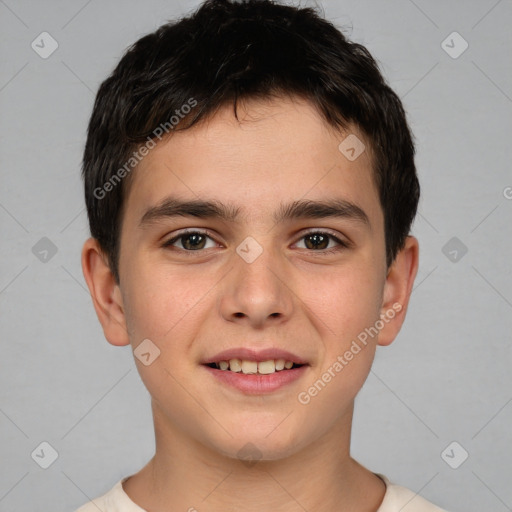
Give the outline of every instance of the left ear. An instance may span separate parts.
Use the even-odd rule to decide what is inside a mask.
[[[397,255],[389,270],[387,275],[383,293],[383,303],[381,309],[380,317],[384,325],[380,331],[378,337],[378,345],[387,346],[391,344],[400,330],[405,318],[410,296],[419,265],[419,244],[417,239],[412,236],[407,236],[404,247]]]

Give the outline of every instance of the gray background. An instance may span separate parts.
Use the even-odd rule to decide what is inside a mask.
[[[383,72],[404,102],[417,142],[422,197],[413,232],[420,240],[420,267],[406,323],[393,345],[378,350],[374,367],[356,402],[352,447],[354,457],[370,469],[382,473],[453,512],[512,510],[512,379],[511,375],[512,291],[511,255],[512,195],[511,150],[512,99],[512,4],[510,0],[448,1],[435,0],[323,1],[324,13],[356,41],[365,44],[381,64]],[[1,67],[0,74],[0,222],[1,226],[0,305],[1,350],[0,365],[0,424],[1,434],[0,511],[69,511],[110,489],[117,480],[140,469],[153,454],[154,445],[149,396],[139,378],[129,347],[112,347],[105,340],[82,275],[79,251],[88,234],[79,172],[86,127],[97,88],[131,43],[167,20],[190,11],[198,1],[48,0],[44,2],[0,0]],[[30,45],[46,30],[60,46],[45,60]],[[462,55],[452,58],[441,44],[455,30],[470,44]],[[46,440],[59,454],[48,470],[40,467],[52,452],[38,445]],[[443,46],[453,53],[462,50],[462,40],[450,38]],[[58,252],[43,253],[48,244],[49,238]]]

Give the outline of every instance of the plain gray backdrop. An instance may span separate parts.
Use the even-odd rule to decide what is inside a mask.
[[[512,348],[512,172],[512,67],[512,2],[508,0],[451,1],[401,0],[320,1],[325,15],[355,41],[366,45],[379,62],[384,75],[403,100],[417,143],[417,166],[423,192],[413,233],[420,240],[420,266],[405,325],[392,346],[378,348],[374,367],[357,399],[352,438],[352,455],[369,469],[383,474],[452,512],[512,511]],[[197,1],[0,0],[0,173],[0,222],[1,226],[0,307],[1,348],[0,367],[0,511],[69,511],[109,490],[120,478],[138,471],[153,455],[154,443],[149,396],[140,379],[129,347],[113,347],[105,340],[82,274],[79,251],[89,235],[79,172],[87,124],[97,89],[130,44],[170,19],[191,12]]]

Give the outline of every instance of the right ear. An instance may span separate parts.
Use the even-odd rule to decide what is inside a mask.
[[[82,271],[90,292],[95,310],[104,332],[105,337],[111,345],[122,346],[130,344],[127,328],[121,292],[119,286],[116,282],[108,264],[107,259],[96,238],[88,238],[84,244],[81,257]]]

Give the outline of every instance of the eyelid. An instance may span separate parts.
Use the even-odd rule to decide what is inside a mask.
[[[349,249],[353,247],[353,243],[348,238],[344,236],[339,234],[338,232],[334,232],[327,228],[312,228],[307,231],[300,233],[297,241],[301,240],[305,237],[311,234],[320,234],[327,235],[333,240],[337,243],[337,246],[329,249],[316,250],[310,250],[306,252],[321,255],[329,255],[337,252],[343,249]]]
[[[327,228],[307,228],[307,231],[300,231],[294,236],[298,236],[296,243],[306,236],[313,234],[322,234],[329,235],[340,246],[346,248],[352,247],[352,242],[342,235]],[[198,233],[206,236],[213,240],[216,243],[220,243],[216,240],[216,236],[209,230],[205,228],[186,228],[177,232],[170,238],[163,242],[162,247],[172,247],[172,244],[187,234]],[[315,252],[319,254],[324,254],[336,251],[337,247],[329,249],[324,249],[316,251],[312,250],[307,252]],[[179,251],[191,253],[198,252],[202,252],[205,250],[191,251],[186,251],[178,248]]]
[[[196,233],[201,234],[207,236],[217,243],[216,236],[214,233],[207,229],[203,228],[186,228],[173,234],[170,238],[166,238],[166,239],[162,244],[163,247],[169,246],[178,240],[182,237],[188,234]],[[193,252],[192,250],[187,252]]]
[[[308,228],[307,230],[299,233],[301,238],[309,234],[313,234],[317,233],[326,234],[336,239],[340,242],[344,243],[348,245],[351,243],[346,236],[336,231],[334,231],[328,228]]]

